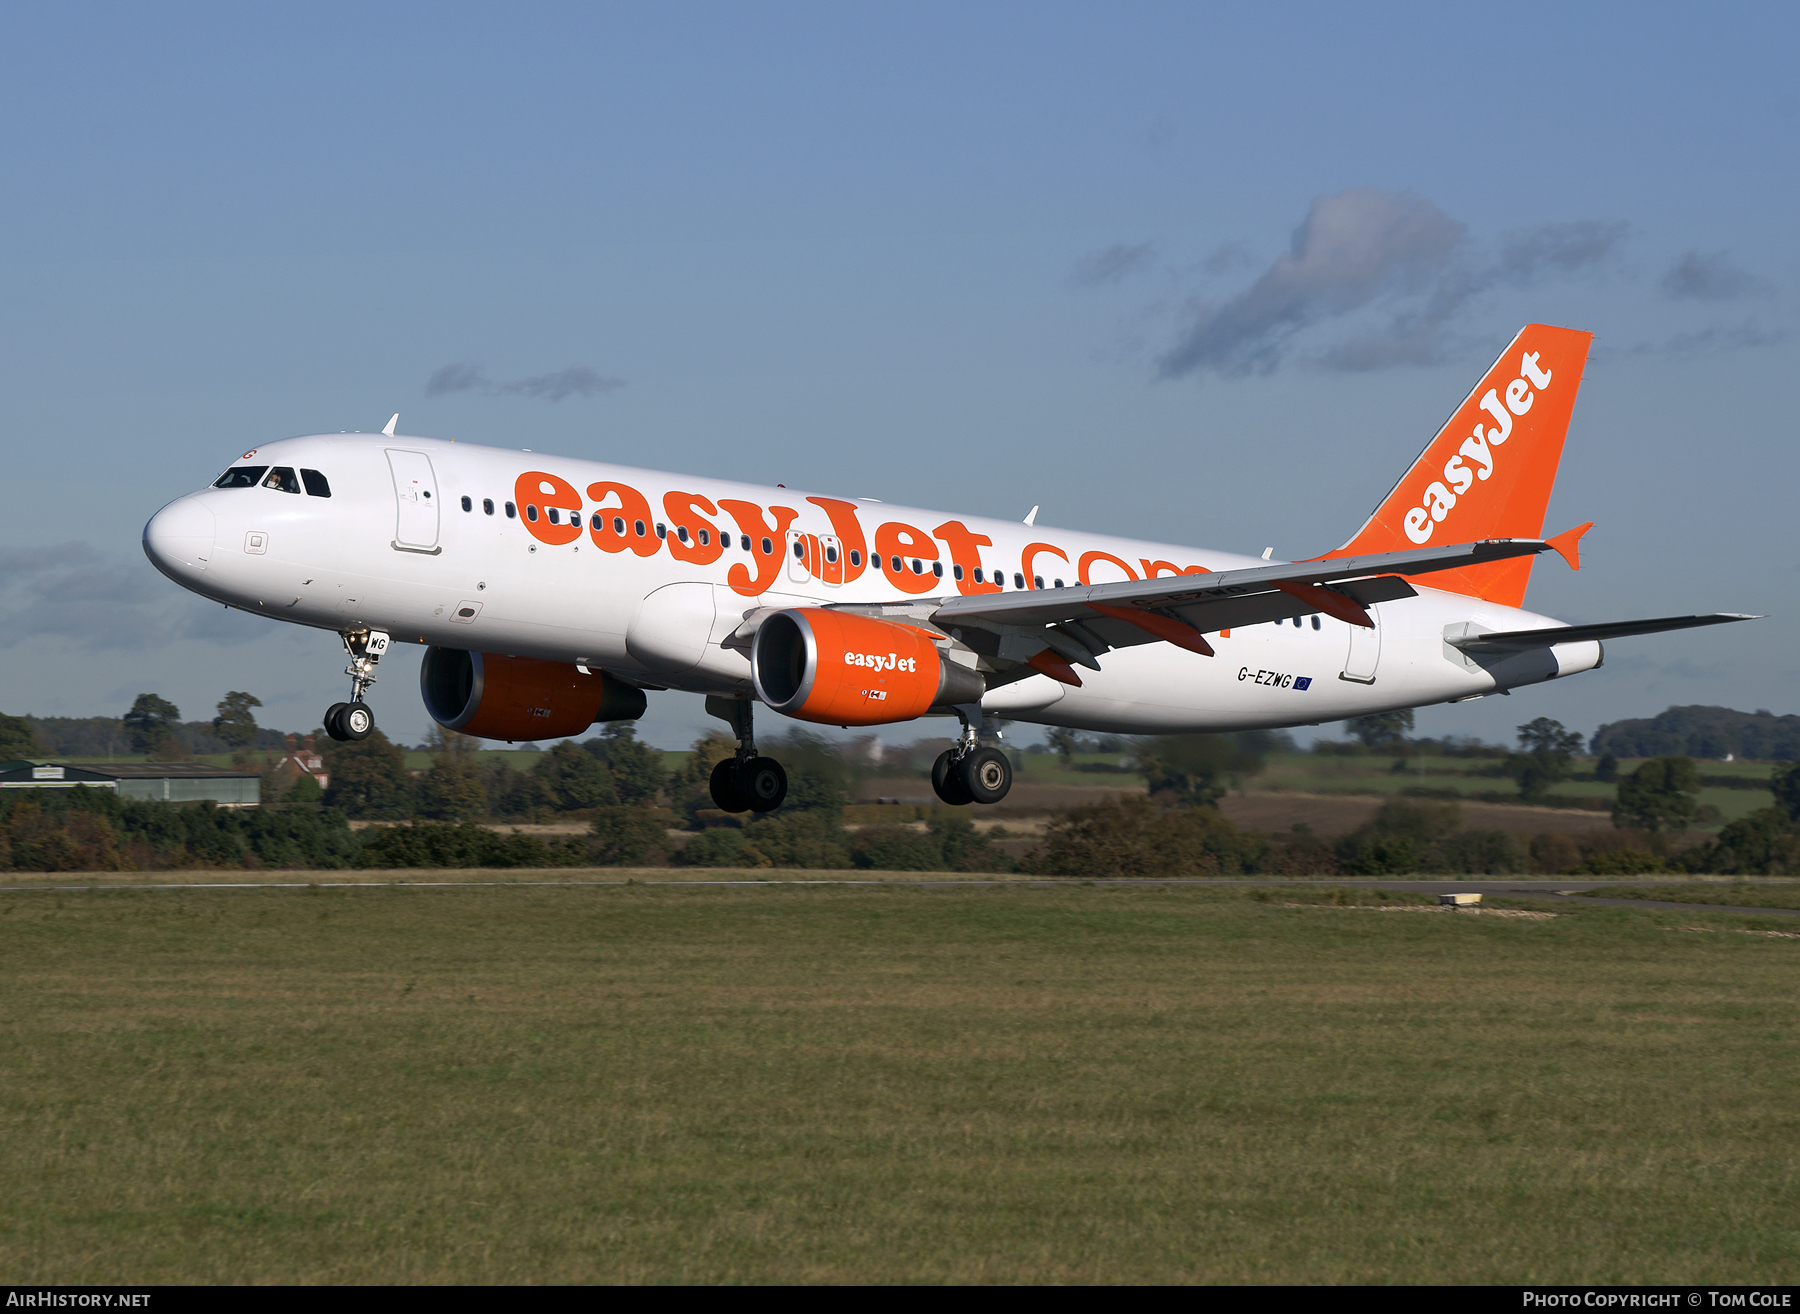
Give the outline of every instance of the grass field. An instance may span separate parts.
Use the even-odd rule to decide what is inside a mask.
[[[0,896],[0,1266],[14,1283],[762,1281],[1791,1282],[1800,1276],[1800,940],[1732,933],[1757,922],[1705,912],[1588,908],[1544,922],[1324,905],[1319,891],[1110,888],[632,888],[32,892]]]
[[[1800,883],[1742,883],[1734,882],[1687,885],[1613,886],[1602,891],[1607,897],[1644,899],[1715,905],[1793,909],[1800,908]]]

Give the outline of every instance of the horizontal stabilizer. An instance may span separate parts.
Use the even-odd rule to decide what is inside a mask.
[[[1753,615],[1728,613],[1710,614],[1475,634],[1445,638],[1447,643],[1464,652],[1508,652],[1563,643],[1593,641],[1670,631],[1761,618]]]

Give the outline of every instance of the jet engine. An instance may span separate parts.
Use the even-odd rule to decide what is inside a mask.
[[[575,736],[597,721],[634,719],[644,714],[647,702],[643,691],[597,671],[585,672],[573,664],[436,647],[428,648],[421,666],[421,692],[428,715],[446,729],[481,738],[524,741]]]
[[[885,724],[911,720],[933,709],[981,701],[986,681],[976,672],[942,659],[929,634],[918,627],[829,609],[796,607],[764,618],[753,639],[751,658],[756,693],[772,710],[798,719],[841,726]]]

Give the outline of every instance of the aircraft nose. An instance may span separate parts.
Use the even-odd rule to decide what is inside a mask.
[[[146,525],[143,534],[144,549],[151,562],[166,575],[180,583],[204,572],[213,549],[216,530],[215,515],[211,509],[190,496],[178,499],[156,513]]]

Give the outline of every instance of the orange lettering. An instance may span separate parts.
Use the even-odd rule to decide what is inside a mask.
[[[672,556],[679,560],[702,564],[708,564],[717,560],[723,551],[723,544],[717,537],[711,522],[701,518],[698,513],[701,509],[708,515],[718,515],[717,507],[703,495],[671,491],[664,496],[663,502],[669,523],[668,547]],[[682,542],[679,530],[687,528],[690,540]],[[706,532],[705,542],[699,536],[703,528]]]
[[[772,525],[764,520],[762,509],[754,503],[732,499],[721,499],[718,505],[731,514],[743,532],[751,538],[753,558],[756,562],[757,572],[754,580],[742,563],[733,564],[728,572],[728,583],[733,590],[747,597],[759,596],[776,580],[780,573],[786,530],[799,513],[796,509],[778,506],[769,508],[775,520]],[[771,546],[769,551],[762,550],[765,538]]]
[[[878,566],[886,572],[887,583],[905,593],[918,594],[929,593],[940,586],[939,577],[928,568],[921,573],[912,572],[909,559],[918,559],[922,564],[939,560],[939,551],[935,540],[921,529],[899,522],[887,522],[877,529],[875,548],[879,558]],[[899,569],[895,569],[894,558],[899,558]]]
[[[648,500],[638,490],[622,483],[608,481],[591,484],[587,490],[588,499],[602,504],[615,493],[621,501],[617,507],[601,507],[592,514],[590,533],[594,543],[604,551],[615,553],[629,549],[641,557],[655,555],[662,542],[655,536]]]
[[[975,534],[959,521],[949,521],[935,528],[934,534],[948,545],[954,567],[961,567],[962,577],[954,582],[963,595],[997,592],[1001,589],[997,583],[976,582],[973,572],[981,566],[979,548],[992,545],[992,540],[984,535]]]
[[[864,560],[867,550],[865,536],[857,516],[857,509],[854,504],[846,501],[821,497],[808,497],[808,501],[823,508],[830,518],[834,534],[840,541],[840,566],[844,573],[841,580],[829,582],[853,583],[865,570]]]
[[[1036,587],[1034,568],[1035,557],[1043,553],[1053,554],[1068,562],[1067,554],[1059,548],[1047,543],[1037,542],[1028,545],[1023,551],[1022,564],[1028,587]]]
[[[1078,565],[1078,580],[1085,585],[1095,582],[1090,577],[1091,566],[1098,561],[1105,561],[1114,564],[1124,572],[1126,579],[1134,581],[1139,578],[1129,565],[1117,556],[1099,551],[1089,551],[1080,557]],[[1171,565],[1170,573],[1176,573]],[[1168,564],[1159,562],[1158,565]]]
[[[539,540],[549,545],[566,545],[580,536],[579,523],[550,523],[550,508],[579,513],[582,507],[580,495],[569,482],[555,475],[539,471],[529,471],[520,475],[515,482],[515,499],[528,531]]]

